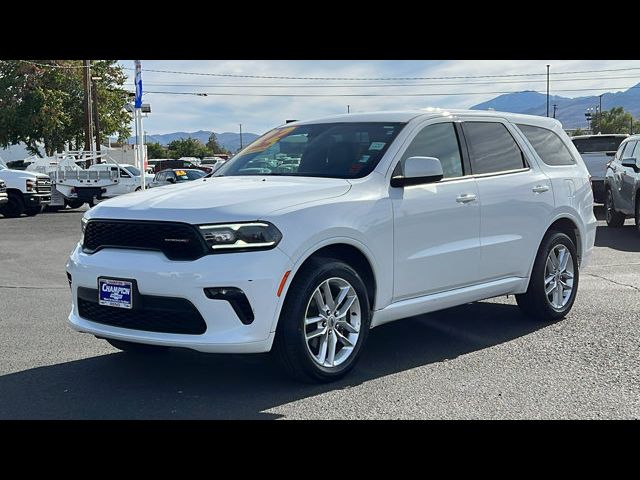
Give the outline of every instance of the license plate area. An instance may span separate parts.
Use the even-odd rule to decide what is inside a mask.
[[[111,307],[129,309],[129,310],[133,308],[134,289],[134,282],[131,280],[108,278],[98,278],[98,301],[99,305],[107,306]]]

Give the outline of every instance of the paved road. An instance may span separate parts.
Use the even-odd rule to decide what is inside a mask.
[[[65,259],[79,237],[81,211],[70,211],[18,219],[0,219],[0,419],[221,418],[269,419],[278,418],[317,419],[406,418],[443,419],[588,418],[640,418],[640,238],[628,220],[626,228],[615,230],[599,225],[593,266],[582,272],[578,297],[572,313],[563,321],[549,325],[536,324],[522,317],[512,298],[481,302],[374,328],[358,368],[346,379],[329,387],[294,384],[282,376],[268,355],[238,356],[207,355],[177,350],[156,358],[133,358],[90,336],[72,332],[65,324],[70,298],[64,271]]]

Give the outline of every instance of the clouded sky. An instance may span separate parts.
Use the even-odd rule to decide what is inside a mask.
[[[551,94],[572,97],[595,95],[608,91],[621,91],[640,82],[640,61],[565,60],[487,61],[474,60],[466,61],[369,61],[341,61],[193,60],[184,61],[166,60],[142,60],[144,100],[152,105],[152,113],[144,121],[144,128],[150,135],[182,131],[212,130],[216,132],[238,131],[238,124],[242,123],[244,132],[263,133],[289,119],[306,119],[347,112],[347,104],[352,112],[422,108],[430,106],[446,108],[466,108],[504,93],[528,90],[546,92],[546,64],[551,64]],[[318,77],[345,78],[338,80],[310,80],[230,77],[225,75],[288,77]],[[425,77],[472,77],[513,75],[499,78],[368,80],[372,78]],[[316,97],[248,96],[252,94],[281,94],[332,95]],[[222,75],[220,76],[153,72],[149,70],[164,70]],[[631,69],[624,71],[566,74],[562,73],[608,69]],[[164,94],[150,92],[174,92],[207,93],[207,96]],[[132,70],[133,60],[121,60],[121,65]],[[133,70],[125,71],[131,76],[126,85],[133,90]],[[390,96],[335,96],[341,94],[370,94]],[[391,96],[402,94],[435,94],[431,96]],[[240,96],[216,96],[211,93],[244,94]],[[532,76],[520,76],[524,74],[539,74]]]

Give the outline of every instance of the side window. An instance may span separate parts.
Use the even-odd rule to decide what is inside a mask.
[[[507,128],[502,123],[494,122],[463,122],[463,128],[469,149],[474,174],[485,174],[520,169],[527,166],[522,152]]]
[[[129,173],[123,169],[120,169],[120,176],[125,178],[129,178],[131,177]]]
[[[453,123],[448,122],[444,123],[439,123],[427,126],[418,133],[407,148],[402,157],[401,161],[413,156],[434,157],[440,160],[443,168],[444,178],[451,178],[463,176],[463,170],[459,144],[455,128]]]
[[[633,141],[629,141],[625,146],[624,150],[622,154],[621,159],[628,158],[633,156],[633,151],[637,142]]]
[[[639,155],[640,157],[640,148],[637,146],[640,145],[640,142],[636,141],[636,145],[634,150],[635,151],[631,152],[631,156],[637,158]]]
[[[161,172],[156,175],[158,183],[159,182],[162,182],[166,180],[166,172]]]
[[[573,165],[575,162],[569,150],[559,136],[554,132],[545,128],[521,124],[517,124],[518,127],[529,141],[538,155],[545,164],[554,166],[565,165]]]

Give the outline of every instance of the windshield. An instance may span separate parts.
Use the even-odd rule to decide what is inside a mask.
[[[270,175],[305,176],[336,178],[360,178],[370,174],[405,124],[401,123],[369,123],[333,123],[283,127],[272,130],[252,143],[219,169],[213,176]]]
[[[572,141],[580,153],[607,152],[616,152],[620,144],[626,137],[622,136],[597,136],[599,137],[594,137],[578,139],[573,139]]]
[[[186,181],[195,180],[201,178],[206,175],[206,172],[199,170],[175,170],[174,172],[178,181]]]
[[[134,176],[140,176],[140,170],[135,167],[131,166],[127,166],[126,169],[131,174]]]

